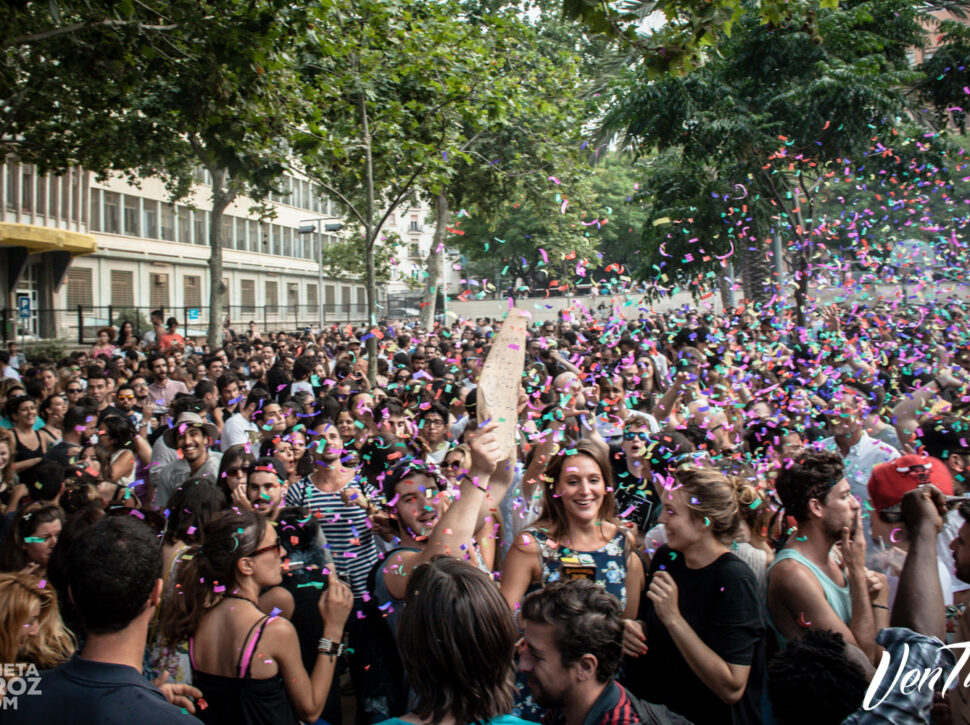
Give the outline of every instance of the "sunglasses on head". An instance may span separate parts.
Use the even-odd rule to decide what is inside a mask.
[[[631,441],[637,438],[643,441],[649,440],[650,434],[645,431],[625,431],[623,434],[623,439],[627,441]]]

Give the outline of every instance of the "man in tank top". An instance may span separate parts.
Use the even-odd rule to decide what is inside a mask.
[[[845,641],[858,647],[874,662],[878,656],[876,632],[889,624],[888,593],[885,576],[865,569],[865,538],[859,505],[844,474],[843,462],[836,453],[809,449],[796,456],[791,466],[782,470],[777,480],[777,490],[786,511],[798,523],[769,570],[768,605],[773,625],[782,644],[793,638],[800,638],[811,629],[829,630],[843,635]]]

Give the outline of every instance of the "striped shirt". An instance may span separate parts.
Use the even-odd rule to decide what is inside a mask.
[[[378,556],[370,520],[365,511],[355,504],[348,505],[343,502],[340,492],[324,492],[317,488],[308,476],[289,488],[285,496],[285,505],[306,507],[318,519],[339,576],[349,585],[356,599],[362,598],[367,593],[367,582],[368,574],[378,560]]]

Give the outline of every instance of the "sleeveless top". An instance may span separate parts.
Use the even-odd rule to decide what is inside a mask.
[[[254,624],[245,640],[236,665],[237,677],[228,677],[206,673],[197,669],[194,658],[194,637],[189,639],[189,655],[192,666],[193,684],[203,692],[208,707],[197,711],[196,716],[206,725],[299,725],[299,720],[294,712],[281,673],[269,678],[255,679],[251,677],[251,664],[266,623],[274,617],[266,615]]]
[[[576,578],[587,578],[594,581],[619,600],[622,607],[626,606],[627,593],[626,589],[628,542],[622,529],[618,529],[614,537],[601,548],[592,552],[582,552],[573,550],[561,545],[555,546],[548,533],[538,528],[530,528],[526,531],[531,534],[536,542],[540,559],[541,585]]]
[[[838,617],[848,626],[851,619],[851,599],[848,585],[844,586],[839,586],[821,569],[799,552],[789,547],[780,550],[768,570],[769,578],[772,569],[781,561],[791,559],[808,568],[819,581],[823,589],[826,600]],[[780,644],[784,646],[785,640],[772,622]]]
[[[11,428],[16,444],[16,449],[14,459],[15,463],[44,456],[43,441],[39,430],[34,431],[37,436],[38,444],[37,448],[29,448],[20,438],[17,433],[16,428]]]
[[[136,479],[137,463],[136,465],[132,467],[132,472],[126,476],[120,478],[115,481],[119,486],[129,487]],[[121,456],[126,449],[119,449],[110,455],[110,463],[114,464],[117,459]],[[135,456],[136,460],[139,457]]]
[[[409,547],[400,547],[390,551],[374,568],[374,580],[372,592],[376,600],[382,617],[387,623],[392,635],[396,636],[398,619],[404,607],[404,600],[398,599],[392,596],[386,585],[384,568],[385,562],[392,556],[401,552],[418,552],[420,549]],[[389,575],[394,576],[398,575],[392,570]]]

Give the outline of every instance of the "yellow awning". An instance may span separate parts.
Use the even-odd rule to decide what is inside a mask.
[[[74,256],[91,254],[98,250],[96,239],[93,235],[44,226],[10,223],[0,223],[0,246],[8,246],[25,247],[29,253],[39,253],[57,251],[67,252]]]

